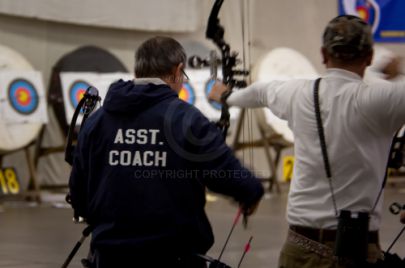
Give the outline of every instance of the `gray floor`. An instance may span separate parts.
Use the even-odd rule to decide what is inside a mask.
[[[61,200],[61,194],[57,195],[44,193],[44,203],[39,205],[22,202],[7,202],[2,205],[3,212],[0,212],[0,267],[49,268],[60,267],[78,239],[80,238],[83,225],[76,225],[71,222],[72,211],[64,206]],[[257,268],[276,267],[278,253],[286,235],[285,207],[287,196],[287,189],[283,189],[283,193],[279,195],[273,194],[268,194],[261,204],[257,212],[250,220],[248,229],[244,230],[241,224],[237,226],[221,260],[236,268],[245,244],[252,234],[253,238],[251,250],[247,255],[241,267]],[[216,243],[208,254],[214,257],[218,256],[237,211],[235,204],[219,196],[216,201],[212,201],[207,204],[207,211],[212,223],[216,238]],[[394,201],[405,203],[405,190],[399,185],[391,185],[387,187],[385,200],[383,224],[381,231],[381,246],[386,249],[403,226],[399,222],[399,217],[391,214],[388,210],[388,206]],[[87,254],[88,246],[87,240],[69,267],[81,267],[79,260]],[[405,235],[403,235],[392,250],[405,257]]]

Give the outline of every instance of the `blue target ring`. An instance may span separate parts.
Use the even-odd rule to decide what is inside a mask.
[[[38,108],[39,102],[38,92],[32,83],[26,80],[21,78],[17,78],[11,82],[8,88],[8,99],[12,108],[17,112],[24,115],[28,115],[34,113],[37,108]]]
[[[69,90],[69,97],[70,103],[74,109],[76,108],[87,89],[87,88],[91,85],[84,81],[75,81],[72,85]]]
[[[222,106],[221,104],[215,101],[212,101],[208,100],[208,96],[211,91],[214,84],[215,84],[216,80],[213,79],[209,79],[205,86],[205,91],[206,97],[209,103],[213,108],[217,110],[221,110]]]
[[[193,88],[190,84],[186,82],[187,83],[183,83],[182,87],[179,93],[179,98],[188,103],[192,105],[196,104],[195,103],[196,98],[194,89]]]

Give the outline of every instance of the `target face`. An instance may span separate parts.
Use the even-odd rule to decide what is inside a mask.
[[[179,98],[184,101],[190,104],[194,105],[195,103],[195,92],[191,85],[190,84],[186,82],[187,83],[183,83],[183,85],[180,91],[179,92]]]
[[[8,88],[8,97],[11,107],[17,112],[24,115],[28,115],[33,113],[38,108],[39,102],[38,92],[37,91],[33,84],[24,79],[18,78],[11,82]]]
[[[211,91],[214,84],[215,84],[216,80],[212,79],[209,79],[205,86],[205,93],[207,100],[212,107],[217,110],[221,110],[222,105],[219,103],[215,101],[212,101],[208,100],[208,96]]]
[[[75,81],[72,85],[69,90],[69,96],[70,102],[73,108],[75,109],[84,95],[87,89],[87,88],[91,85],[84,81]]]

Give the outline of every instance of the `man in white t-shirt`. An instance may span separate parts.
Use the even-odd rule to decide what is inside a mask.
[[[334,250],[338,225],[338,215],[342,209],[354,212],[366,212],[370,214],[369,226],[367,234],[368,242],[364,243],[368,263],[375,263],[382,257],[378,237],[382,213],[382,197],[378,198],[384,177],[391,142],[394,134],[405,122],[405,83],[389,83],[385,82],[366,84],[363,80],[366,67],[370,65],[373,55],[373,44],[370,26],[357,17],[346,15],[334,18],[326,27],[323,37],[322,56],[328,72],[320,79],[319,92],[320,111],[326,146],[326,153],[329,159],[331,178],[326,175],[314,105],[314,80],[301,80],[262,82],[255,83],[245,89],[229,94],[223,93],[228,90],[224,84],[217,83],[211,92],[210,99],[224,101],[230,106],[251,107],[268,107],[277,116],[288,121],[295,137],[295,159],[293,179],[290,188],[287,209],[287,218],[290,229],[279,259],[279,267],[289,268],[296,267],[359,267],[349,263],[336,263]]]

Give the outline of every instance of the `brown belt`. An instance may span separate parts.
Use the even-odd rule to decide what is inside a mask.
[[[328,258],[333,258],[333,249],[330,247],[326,245],[312,240],[307,238],[304,236],[297,233],[296,233],[290,229],[288,232],[287,242],[291,243],[304,249],[315,253],[323,257]]]
[[[294,232],[314,241],[322,243],[327,242],[334,242],[336,239],[336,230],[324,229],[319,229],[301,226],[292,225],[291,227],[290,225],[290,230],[294,231]],[[379,244],[378,231],[370,231],[368,234],[368,243],[374,243]]]

